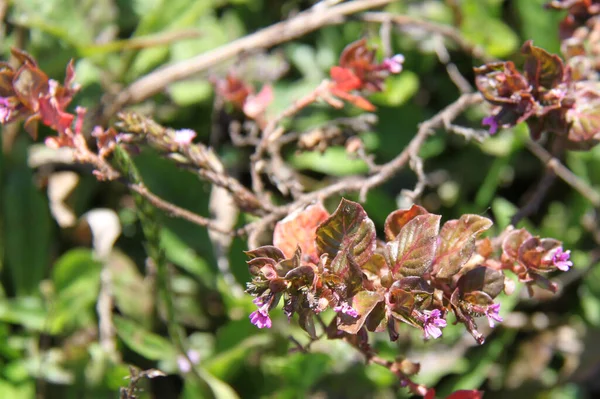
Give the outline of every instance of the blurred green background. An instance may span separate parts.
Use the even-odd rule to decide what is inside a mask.
[[[272,330],[259,330],[247,320],[255,305],[223,280],[206,230],[159,213],[164,229],[161,241],[173,266],[172,275],[177,321],[186,328],[190,345],[200,356],[196,367],[204,382],[200,384],[178,368],[176,347],[167,339],[163,305],[156,302],[154,270],[145,263],[142,233],[126,188],[122,184],[97,182],[86,167],[39,161],[45,153],[40,140],[36,144],[17,126],[3,127],[0,171],[0,398],[116,398],[120,387],[127,386],[130,364],[142,369],[157,368],[169,375],[140,382],[139,398],[381,398],[410,397],[388,370],[376,365],[365,366],[361,356],[341,340],[314,342],[309,353],[290,353],[290,336],[305,344],[307,335],[276,310]],[[591,398],[600,396],[600,270],[596,213],[586,200],[564,183],[557,180],[537,213],[521,223],[542,236],[559,238],[572,253],[574,270],[558,277],[565,287],[558,295],[528,298],[517,290],[513,296],[501,298],[504,321],[479,348],[462,326],[448,325],[441,340],[423,343],[420,332],[404,326],[398,343],[389,343],[386,334],[372,335],[373,344],[384,357],[405,356],[422,364],[416,381],[436,387],[441,397],[457,389],[485,389],[485,398]],[[181,61],[291,16],[313,5],[315,1],[286,0],[18,0],[3,2],[2,53],[8,59],[10,45],[30,52],[50,77],[61,80],[68,60],[74,58],[81,91],[73,103],[88,107],[92,119],[101,112],[101,99],[164,64]],[[268,112],[273,115],[319,84],[346,45],[364,36],[381,50],[380,25],[354,19],[337,26],[327,27],[267,51],[251,52],[191,79],[170,85],[166,92],[134,107],[170,127],[193,129],[221,155],[230,174],[249,184],[249,149],[234,147],[226,131],[235,117],[216,107],[210,76],[224,76],[232,66],[244,65],[248,80],[259,86],[274,79],[275,100]],[[423,206],[447,220],[468,212],[492,216],[498,233],[535,187],[543,173],[543,165],[525,149],[527,127],[519,125],[477,144],[439,130],[423,147],[424,168],[433,183],[420,198]],[[451,59],[472,84],[472,67],[481,64],[450,42],[420,29],[392,28],[392,48],[406,57],[403,74],[389,78],[385,92],[369,97],[377,106],[377,123],[362,138],[380,164],[398,155],[415,133],[418,125],[460,95],[435,51],[445,43]],[[558,22],[564,15],[542,9],[543,0],[430,0],[395,2],[385,10],[456,27],[470,43],[480,45],[490,57],[519,61],[519,46],[527,39],[552,52],[559,52]],[[146,148],[135,159],[151,191],[185,208],[207,216],[210,186]],[[286,158],[310,188],[326,177],[366,172],[364,162],[350,158],[342,147],[331,147],[324,154],[286,149]],[[369,193],[365,208],[380,230],[387,214],[402,205],[400,191],[413,188],[417,178],[408,169]],[[97,304],[103,268],[111,270],[117,350],[108,350],[99,343]],[[90,231],[110,241],[109,226],[96,226],[88,210],[110,209],[116,212],[122,230],[110,255],[99,259]],[[566,155],[565,164],[589,184],[600,187],[600,149]],[[361,111],[349,106],[340,111],[320,104],[303,111],[289,127],[303,131],[337,117],[358,115]],[[228,258],[239,288],[249,279],[244,257],[245,241],[235,239]],[[478,128],[488,108],[470,110],[455,123]],[[62,204],[73,210],[76,221],[69,224],[58,220]],[[181,36],[170,44],[148,45],[167,34]],[[332,210],[339,196],[326,204]]]

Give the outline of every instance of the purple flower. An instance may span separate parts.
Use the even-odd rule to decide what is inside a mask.
[[[570,250],[564,251],[562,247],[559,247],[554,254],[552,259],[552,263],[561,271],[568,271],[573,264],[570,260]]]
[[[403,68],[402,64],[405,60],[404,56],[401,54],[396,54],[391,58],[387,58],[383,60],[382,66],[391,73],[393,74],[397,74],[401,72]]]
[[[499,126],[494,116],[487,116],[489,117],[485,117],[482,121],[482,125],[485,125],[490,126],[489,131],[492,135],[496,133],[498,129]]]
[[[488,319],[488,321],[490,328],[494,328],[495,327],[495,323],[493,322],[502,322],[503,320],[499,315],[499,311],[500,306],[499,302],[498,304],[489,305],[485,312],[485,314]]]
[[[447,323],[441,316],[441,312],[438,308],[431,311],[427,310],[423,310],[423,316],[421,319],[423,323],[424,333],[425,340],[432,337],[435,339],[439,338],[442,334],[441,328],[446,327]]]
[[[11,104],[8,98],[4,97],[0,97],[0,123],[4,124],[8,122],[11,118],[14,108]]]
[[[269,317],[268,313],[263,313],[260,309],[250,314],[249,318],[250,318],[252,324],[253,324],[259,328],[271,328],[272,324],[272,322],[270,318]]]
[[[196,132],[190,129],[183,129],[179,130],[175,130],[175,141],[177,144],[184,145],[189,145],[196,136]]]
[[[251,313],[249,317],[252,324],[256,325],[259,328],[271,328],[272,322],[270,318],[268,313],[270,301],[265,301],[260,297],[256,297],[252,302],[259,307],[256,312]]]
[[[358,313],[358,312],[347,303],[343,302],[339,305],[334,307],[333,311],[340,313],[340,312],[354,318],[357,318],[359,314]]]
[[[200,358],[200,353],[194,349],[190,349],[187,353],[187,357],[180,354],[177,358],[177,363],[179,370],[183,373],[187,373],[191,371],[193,365],[199,364]]]

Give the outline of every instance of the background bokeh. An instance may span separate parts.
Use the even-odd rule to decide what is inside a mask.
[[[290,336],[305,344],[307,335],[279,312],[273,312],[274,328],[261,331],[248,322],[252,297],[237,294],[249,279],[241,239],[234,240],[228,259],[239,288],[226,284],[217,267],[213,247],[205,229],[158,213],[164,228],[162,242],[171,263],[177,321],[187,329],[190,345],[200,355],[197,367],[206,384],[198,385],[178,369],[176,350],[167,337],[161,303],[156,303],[153,268],[146,264],[142,235],[127,188],[117,182],[97,182],[86,166],[39,162],[45,151],[41,138],[35,144],[19,125],[2,127],[0,166],[0,398],[114,398],[128,382],[130,364],[142,369],[157,368],[169,375],[140,382],[139,398],[305,398],[376,398],[409,397],[391,372],[377,365],[365,365],[359,353],[340,340],[314,342],[309,353],[291,353]],[[384,357],[405,356],[422,364],[417,381],[436,388],[441,397],[457,389],[485,389],[485,398],[593,398],[600,394],[600,294],[599,231],[591,204],[558,179],[535,214],[521,223],[540,236],[559,238],[572,253],[574,269],[555,278],[565,287],[556,295],[529,297],[519,287],[513,296],[501,298],[504,323],[490,334],[484,346],[478,346],[462,326],[448,325],[441,340],[423,343],[420,332],[405,326],[397,343],[390,344],[386,334],[373,334],[373,344]],[[88,107],[89,127],[120,88],[164,64],[184,60],[286,18],[313,5],[314,1],[286,0],[0,0],[3,19],[0,41],[3,58],[8,59],[10,45],[22,48],[34,56],[48,76],[61,81],[68,60],[74,58],[78,81],[83,87],[73,103]],[[215,100],[210,78],[224,76],[232,67],[244,70],[244,78],[257,86],[272,82],[276,97],[268,112],[273,115],[319,84],[347,44],[363,37],[381,48],[380,25],[352,18],[340,25],[327,27],[267,51],[253,51],[191,79],[170,85],[167,91],[133,107],[167,126],[192,129],[221,155],[229,172],[247,184],[250,149],[233,146],[227,128],[236,117]],[[525,147],[527,128],[519,125],[478,143],[441,131],[430,137],[421,152],[432,183],[421,196],[423,206],[447,220],[468,212],[490,216],[499,233],[532,192],[545,168]],[[361,137],[379,164],[394,158],[414,136],[418,124],[460,96],[436,52],[442,46],[465,77],[473,83],[472,67],[481,64],[450,42],[419,28],[394,28],[391,35],[393,52],[405,54],[404,72],[387,80],[386,91],[369,97],[376,106],[377,123]],[[543,9],[543,0],[429,0],[397,1],[385,10],[456,27],[469,42],[481,46],[488,56],[520,63],[519,48],[526,39],[551,52],[559,53],[558,23],[564,14]],[[194,212],[207,215],[210,186],[145,147],[135,159],[149,188],[158,195]],[[323,153],[285,150],[286,160],[300,173],[307,188],[316,187],[328,178],[366,172],[365,162],[351,158],[342,147],[330,147]],[[412,189],[417,179],[408,169],[369,193],[365,208],[380,230],[387,214],[402,205],[401,189]],[[103,267],[112,270],[117,353],[106,351],[98,341],[97,303]],[[123,229],[109,257],[101,261],[94,257],[89,210],[109,208],[115,211]],[[600,147],[588,151],[567,153],[563,163],[592,186],[600,187]],[[349,106],[340,111],[321,104],[302,111],[289,128],[303,131],[335,118],[363,113]],[[484,106],[470,110],[455,123],[477,128],[489,109]],[[78,221],[62,228],[55,209],[63,199]],[[76,183],[71,193],[62,197],[49,187],[70,187],[62,172],[75,172]],[[180,36],[169,44],[156,44],[156,37]],[[325,204],[333,211],[340,197]]]

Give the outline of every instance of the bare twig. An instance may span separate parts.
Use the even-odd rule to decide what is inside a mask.
[[[141,195],[149,201],[155,207],[164,211],[171,216],[172,216],[184,219],[190,222],[207,228],[218,233],[228,235],[236,235],[236,232],[229,229],[225,229],[220,226],[219,223],[211,219],[203,217],[185,209],[179,207],[161,198],[148,190],[144,185],[138,184],[128,184],[128,187],[133,191]]]
[[[482,96],[478,93],[464,94],[451,104],[430,119],[420,124],[418,131],[406,148],[397,156],[389,162],[381,166],[376,173],[364,177],[358,176],[342,179],[319,190],[305,194],[292,203],[278,207],[265,217],[244,227],[243,230],[248,233],[248,248],[254,248],[258,246],[259,238],[263,231],[273,224],[283,216],[314,201],[324,199],[345,192],[359,192],[361,201],[365,201],[367,192],[372,188],[380,185],[390,179],[410,161],[412,157],[418,157],[418,153],[422,145],[433,130],[444,126],[454,119],[467,108],[483,101]]]
[[[125,105],[139,102],[159,92],[172,83],[199,73],[248,51],[264,48],[268,48],[296,38],[328,25],[338,24],[344,21],[344,17],[370,9],[381,7],[395,0],[356,0],[327,8],[314,10],[310,9],[300,13],[291,19],[275,24],[222,46],[187,60],[158,69],[139,79],[123,90],[114,101],[107,113],[111,115]]]
[[[486,54],[482,48],[474,45],[466,40],[460,31],[451,26],[438,24],[432,22],[414,18],[406,15],[396,15],[384,12],[367,12],[360,17],[366,22],[389,23],[390,21],[399,26],[412,26],[417,27],[429,32],[438,34],[447,38],[459,46],[461,50],[486,63],[494,61],[494,59]]]
[[[529,140],[526,144],[527,148],[551,170],[560,178],[584,197],[596,208],[600,207],[600,193],[586,182],[571,171],[549,152],[536,142]]]

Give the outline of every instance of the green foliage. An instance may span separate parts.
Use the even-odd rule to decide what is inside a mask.
[[[121,183],[82,179],[64,203],[75,212],[77,222],[71,226],[59,226],[51,211],[47,182],[58,169],[73,169],[82,176],[90,173],[70,164],[31,167],[31,140],[20,126],[2,127],[0,159],[0,398],[117,397],[119,388],[128,385],[129,364],[144,369],[157,368],[171,375],[140,382],[138,397],[191,398],[403,397],[394,374],[374,364],[366,366],[349,344],[338,340],[311,342],[309,353],[288,353],[298,347],[287,338],[291,337],[307,346],[310,337],[277,311],[272,311],[274,327],[267,333],[254,327],[247,318],[255,308],[249,297],[236,295],[232,283],[242,287],[249,275],[244,263],[245,240],[236,239],[227,253],[234,280],[226,281],[217,266],[219,254],[205,230],[133,200]],[[440,343],[423,345],[421,332],[401,332],[397,345],[373,333],[373,346],[390,359],[404,357],[422,363],[418,381],[436,387],[440,397],[458,389],[485,388],[490,397],[539,398],[577,398],[597,394],[584,384],[564,383],[562,377],[580,359],[583,372],[597,367],[595,349],[600,327],[600,266],[593,234],[597,234],[595,210],[586,199],[559,180],[541,204],[537,213],[519,225],[541,236],[553,236],[573,251],[574,277],[565,274],[564,288],[553,301],[542,295],[520,303],[520,283],[512,296],[499,295],[500,276],[474,268],[463,290],[478,298],[497,297],[504,317],[516,309],[525,322],[501,326],[478,348],[450,320]],[[421,151],[430,183],[421,197],[423,208],[413,207],[409,213],[390,213],[406,205],[400,191],[414,187],[415,175],[408,170],[369,192],[364,210],[346,199],[321,228],[316,248],[331,257],[335,271],[354,280],[352,260],[374,275],[384,268],[385,256],[370,257],[376,249],[376,231],[393,244],[387,255],[395,275],[416,286],[421,283],[413,278],[431,271],[450,281],[475,250],[475,239],[486,230],[497,236],[540,181],[544,166],[526,150],[527,128],[522,122],[481,143],[434,131]],[[291,16],[316,1],[188,0],[20,0],[9,2],[1,34],[3,59],[9,59],[9,46],[18,45],[34,55],[49,77],[61,81],[67,61],[74,58],[78,82],[84,86],[74,103],[88,107],[89,124],[112,100],[110,93],[160,67],[188,59]],[[170,87],[137,108],[176,128],[191,128],[224,159],[227,170],[247,184],[249,152],[231,144],[224,117],[214,114],[214,90],[209,78],[224,76],[231,67],[241,67],[245,78],[259,89],[264,83],[273,83],[275,100],[266,112],[274,116],[318,86],[347,44],[364,36],[381,47],[380,25],[363,23],[356,17],[283,44],[266,53],[250,52]],[[446,1],[397,1],[385,10],[453,26],[469,44],[478,45],[486,56],[511,60],[543,90],[553,87],[562,73],[562,64],[548,54],[559,54],[558,23],[565,14],[542,9],[543,0],[480,0]],[[441,38],[415,26],[392,29],[391,51],[406,55],[403,73],[387,78],[385,90],[367,97],[376,107],[377,122],[361,137],[378,164],[399,154],[418,130],[418,124],[453,101],[459,94],[434,50]],[[199,214],[209,215],[210,187],[184,168],[179,168],[156,152],[145,148],[134,159],[139,172],[131,175],[161,197]],[[336,144],[322,152],[285,148],[284,157],[308,191],[329,183],[328,178],[368,173],[368,163]],[[98,257],[82,213],[93,208],[112,208],[119,214],[122,232],[108,258]],[[597,84],[575,85],[576,104],[566,117],[576,138],[587,139],[599,129]],[[377,292],[363,291],[353,297],[351,305],[362,317],[344,319],[340,329],[354,334],[363,325],[380,332],[384,298]],[[361,112],[350,104],[339,111],[318,103],[286,122],[291,131],[311,131],[336,118],[354,116]],[[564,162],[578,177],[597,190],[600,186],[600,146],[589,151],[565,155]],[[100,345],[98,298],[106,269],[111,276],[111,306],[116,354]],[[525,363],[518,355],[533,346],[550,350],[552,356],[521,384],[509,385],[511,370]],[[279,272],[300,282],[313,276],[290,255],[270,247],[251,256],[276,259]],[[474,84],[473,66],[483,65],[450,40],[445,40],[452,63]],[[180,370],[181,351],[168,324],[185,329],[185,349],[198,351],[200,359],[190,372]],[[465,114],[459,124],[477,128],[487,109],[478,107]],[[538,48],[529,46],[529,64],[518,53],[521,43],[531,39]],[[312,332],[314,320],[302,313],[301,325]],[[527,262],[542,255],[532,251],[522,254]],[[440,217],[425,214],[425,209],[450,221],[439,227]],[[321,314],[326,323],[334,318],[330,311]],[[331,212],[338,198],[324,205]],[[146,249],[156,262],[146,262]],[[554,242],[529,242],[552,247]],[[41,128],[41,141],[50,132]],[[263,259],[250,264],[251,272]],[[454,187],[451,197],[443,190]],[[437,236],[445,243],[436,247]]]

